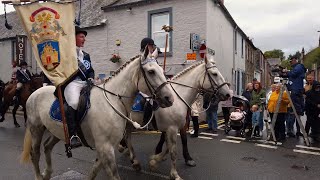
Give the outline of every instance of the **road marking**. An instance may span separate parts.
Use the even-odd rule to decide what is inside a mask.
[[[296,145],[297,148],[301,148],[305,149],[314,150],[320,151],[320,148],[314,147],[310,147],[302,145]]]
[[[208,133],[202,132],[199,134],[204,135],[213,136],[217,137],[219,134]]]
[[[270,145],[265,144],[261,144],[255,143],[255,146],[263,147],[267,148],[276,149],[279,147]]]
[[[226,126],[223,124],[221,125],[219,125],[217,129],[221,130],[225,130],[223,128]]]
[[[303,150],[293,149],[293,152],[301,153],[308,154],[316,155],[320,155],[320,153],[318,152],[314,152]]]
[[[222,139],[219,141],[226,142],[235,143],[238,144],[242,142],[240,141],[228,139]]]
[[[269,144],[280,145],[282,145],[282,143],[280,142],[275,143],[274,141],[260,140],[256,140],[257,142]]]
[[[226,136],[226,138],[233,139],[240,140],[244,141],[245,139],[246,138],[232,136]]]
[[[214,138],[203,136],[198,136],[198,138],[203,139],[208,139],[212,140]]]
[[[138,173],[140,173],[144,174],[158,177],[166,179],[170,179],[170,177],[162,174],[152,172],[144,171],[146,170],[142,170]],[[136,172],[136,170],[131,167],[127,166],[119,165],[118,163],[118,167],[121,168],[131,171]]]

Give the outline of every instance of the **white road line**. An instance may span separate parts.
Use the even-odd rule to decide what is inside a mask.
[[[303,150],[293,149],[293,152],[301,153],[308,154],[316,155],[320,155],[320,153],[318,152],[314,152]]]
[[[296,145],[297,148],[301,148],[305,149],[314,150],[320,151],[320,148],[314,147],[310,147],[302,145]]]
[[[217,128],[217,129],[221,130],[225,130],[223,128],[225,127],[224,123],[223,125],[219,125]]]
[[[226,142],[235,143],[238,144],[242,142],[240,141],[234,140],[226,139],[222,139],[219,141]]]
[[[233,139],[240,140],[244,141],[245,139],[246,138],[232,136],[226,136],[226,138]]]
[[[144,174],[158,177],[166,179],[170,179],[170,177],[162,174],[152,172],[144,171],[146,170],[142,170],[138,173],[140,173]],[[137,170],[135,170],[131,167],[120,165],[118,163],[118,167],[124,169],[131,171],[137,172],[135,171]]]
[[[198,136],[198,138],[203,139],[208,139],[212,140],[214,138],[202,136]]]
[[[276,149],[279,147],[270,145],[265,144],[261,144],[255,143],[255,146],[263,147],[267,148]]]
[[[280,142],[275,143],[274,141],[258,140],[256,140],[257,142],[269,144],[280,145],[282,145],[282,143]]]
[[[217,134],[209,133],[201,132],[200,134],[202,135],[215,136],[215,137],[219,135]]]

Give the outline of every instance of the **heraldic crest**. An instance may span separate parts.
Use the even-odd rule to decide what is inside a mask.
[[[59,37],[67,35],[59,24],[58,19],[59,21],[60,15],[55,10],[47,7],[43,7],[31,13],[30,20],[32,23],[32,27],[30,31],[30,35],[33,40],[37,43],[38,54],[43,66],[46,70],[51,71],[57,67],[60,63]]]

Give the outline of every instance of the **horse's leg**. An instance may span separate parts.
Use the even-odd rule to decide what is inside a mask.
[[[49,180],[53,171],[52,168],[51,153],[53,148],[60,140],[56,137],[52,135],[48,137],[44,143],[44,150],[46,162],[46,167],[43,173],[43,179],[45,180]]]
[[[191,157],[188,151],[187,137],[186,128],[182,128],[181,130],[180,128],[180,135],[183,148],[183,156],[185,160],[186,165],[193,167],[197,165],[196,164],[195,162]]]
[[[103,166],[102,162],[101,160],[97,158],[93,166],[93,167],[90,172],[88,178],[90,180],[94,180],[96,177],[98,173],[101,169]]]
[[[3,122],[5,119],[5,114],[7,111],[9,107],[8,103],[4,102],[3,101],[3,105],[1,113],[2,117],[0,120],[0,122]]]
[[[157,145],[156,147],[155,154],[158,154],[162,152],[162,148],[165,141],[165,138],[166,134],[167,133],[163,132],[161,134],[160,140]]]
[[[179,180],[183,179],[178,175],[178,173],[176,169],[177,151],[176,149],[177,145],[177,134],[178,130],[175,128],[169,128],[167,131],[167,136],[166,143],[167,147],[169,150],[171,157],[171,163],[170,178],[172,179]]]
[[[127,141],[127,145],[129,152],[130,160],[132,164],[132,167],[137,171],[141,171],[141,167],[140,163],[136,157],[132,143],[132,138],[131,140],[132,135],[132,131],[131,128],[129,129],[127,129],[125,137]]]
[[[155,171],[157,169],[158,163],[159,162],[163,161],[167,158],[164,157],[169,153],[169,150],[166,146],[165,151],[163,151],[158,154],[153,155],[150,157],[149,166],[149,167],[151,171]]]
[[[43,180],[43,178],[40,172],[39,162],[40,158],[40,147],[42,138],[45,130],[44,126],[31,126],[30,129],[31,134],[32,138],[31,158],[34,168],[36,179],[37,180]]]
[[[19,128],[20,126],[17,122],[16,118],[16,114],[17,110],[19,107],[19,105],[14,105],[14,107],[12,111],[13,118],[14,120],[14,124],[16,128]]]
[[[116,180],[120,180],[120,177],[118,173],[115,156],[114,147],[110,144],[106,143],[97,148],[98,156],[98,163],[94,165],[100,166],[98,165],[100,159],[106,171],[107,175],[111,178],[107,178],[107,179]]]

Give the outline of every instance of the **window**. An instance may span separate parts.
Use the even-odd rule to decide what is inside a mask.
[[[13,61],[16,61],[16,42],[14,39],[11,44],[11,51],[12,49],[11,53],[12,52],[11,56],[11,60],[10,60],[13,64]]]
[[[237,32],[235,29],[234,34],[234,39],[235,37],[234,42],[234,49],[235,47],[234,51],[235,49],[235,54],[237,54]]]
[[[244,39],[242,37],[241,46],[241,56],[243,59],[244,55]]]
[[[165,51],[166,35],[167,34],[163,29],[162,31],[162,26],[165,25],[172,26],[172,8],[164,8],[166,9],[161,9],[148,12],[148,36],[152,38],[155,42],[155,43],[160,49],[163,53]],[[172,32],[169,32],[169,34],[167,52],[172,52]]]

